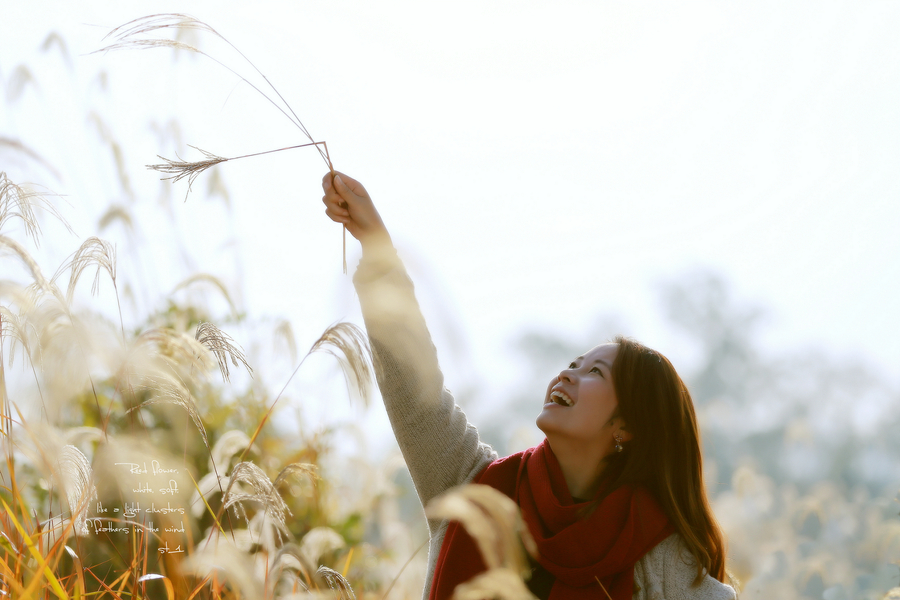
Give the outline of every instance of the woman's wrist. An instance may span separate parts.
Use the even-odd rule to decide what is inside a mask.
[[[394,251],[392,240],[387,230],[383,228],[372,231],[361,237],[360,241],[363,258],[369,259],[374,258],[376,259],[386,254]]]

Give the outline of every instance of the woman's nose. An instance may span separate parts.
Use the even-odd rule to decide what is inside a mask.
[[[570,382],[572,381],[571,374],[571,369],[564,369],[559,373],[558,378],[559,381],[565,381]]]

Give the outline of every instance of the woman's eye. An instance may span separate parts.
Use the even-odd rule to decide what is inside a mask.
[[[603,374],[600,368],[595,366],[591,370],[592,373],[595,373],[599,374],[602,378]]]
[[[576,364],[573,362],[571,362],[568,367],[568,369],[574,369],[576,368]]]

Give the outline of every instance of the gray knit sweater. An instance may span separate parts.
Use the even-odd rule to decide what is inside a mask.
[[[435,349],[415,298],[413,286],[394,250],[390,247],[377,255],[369,254],[360,261],[354,280],[374,355],[377,380],[392,427],[423,507],[433,498],[452,487],[469,482],[487,465],[499,457],[489,445],[481,442],[475,429],[444,386]],[[733,589],[708,576],[696,587],[692,585],[697,571],[678,534],[673,534],[655,547],[635,565],[635,599],[658,600],[667,599],[730,600],[736,597]],[[448,523],[429,521],[430,539],[427,576],[424,585],[423,598],[427,598],[439,553]]]

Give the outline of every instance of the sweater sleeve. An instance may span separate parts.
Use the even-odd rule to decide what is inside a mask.
[[[697,586],[693,584],[697,573],[695,560],[684,544],[680,535],[674,532],[650,551],[635,566],[635,581],[636,587],[633,600],[736,600],[735,589],[706,574]]]
[[[373,353],[377,380],[392,427],[423,506],[436,496],[450,488],[468,482],[498,456],[491,447],[480,442],[478,434],[444,386],[435,348],[416,300],[413,285],[393,248],[387,248],[375,256],[365,256],[360,262],[354,280]],[[440,524],[429,523],[433,537]]]

